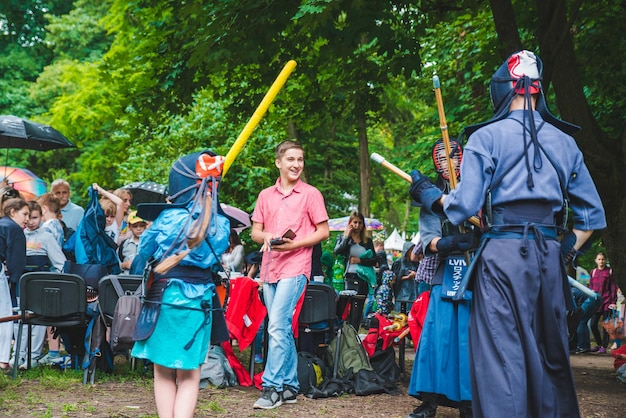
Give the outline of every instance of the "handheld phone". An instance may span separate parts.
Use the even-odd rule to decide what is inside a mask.
[[[282,238],[287,238],[293,240],[296,236],[296,234],[290,229],[288,229],[282,236],[281,238],[278,238],[270,240],[270,245],[272,246],[284,244],[285,242]]]

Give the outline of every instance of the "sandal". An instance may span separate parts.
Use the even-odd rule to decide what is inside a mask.
[[[12,374],[12,369],[8,363],[4,363],[4,364],[0,366],[0,373],[10,375],[8,374]]]

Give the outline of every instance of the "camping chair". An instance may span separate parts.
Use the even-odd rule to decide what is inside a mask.
[[[332,337],[335,333],[335,324],[337,317],[337,295],[335,289],[327,284],[315,282],[309,282],[305,291],[305,296],[299,318],[299,333],[311,334],[320,333],[330,333]],[[301,338],[303,334],[300,334],[298,341],[299,348],[301,348]]]
[[[116,305],[119,297],[112,279],[116,277],[124,293],[135,293],[142,284],[142,275],[106,275],[98,281],[98,308],[99,314],[94,323],[88,356],[92,353],[97,352],[102,344],[109,344],[106,340],[106,329],[112,325],[112,321]],[[83,383],[94,383],[96,363],[95,358],[89,358],[85,360]],[[131,368],[134,368],[134,362],[131,357]]]
[[[87,325],[86,312],[87,305],[86,296],[86,283],[80,276],[72,274],[48,272],[30,272],[21,276],[19,284],[20,294],[20,304],[21,316],[18,323],[18,335],[16,341],[15,352],[19,354],[21,341],[22,325],[27,324],[28,340],[27,368],[30,368],[31,348],[31,331],[32,325],[39,325],[61,327],[81,327]],[[13,379],[17,376],[17,367],[13,368]]]

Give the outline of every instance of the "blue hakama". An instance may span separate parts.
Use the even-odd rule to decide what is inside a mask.
[[[423,330],[419,341],[408,390],[409,395],[423,399],[427,396],[429,401],[434,401],[441,405],[458,408],[463,401],[471,402],[471,391],[469,371],[468,330],[468,325],[471,301],[466,299],[455,303],[450,299],[441,299],[442,285],[433,285],[430,300]]]

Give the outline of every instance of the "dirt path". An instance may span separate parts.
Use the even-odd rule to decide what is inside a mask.
[[[15,391],[11,388],[0,387],[0,416],[23,417],[156,417],[151,379],[134,379],[123,382],[96,383],[92,386],[83,386],[77,371],[77,376],[68,387],[61,388],[44,380],[40,381],[23,379]],[[401,385],[402,394],[394,396],[388,395],[375,395],[363,397],[348,395],[337,398],[312,400],[299,395],[296,405],[284,405],[273,411],[261,411],[252,409],[252,405],[259,395],[258,389],[240,387],[221,389],[202,389],[196,412],[196,417],[271,417],[290,418],[313,417],[369,418],[376,417],[403,418],[420,402],[405,394],[409,377]],[[586,355],[572,356],[572,363],[582,417],[620,418],[625,416],[626,406],[626,384],[619,384],[615,378],[612,355]],[[458,411],[440,407],[437,417],[447,418],[458,417]]]

